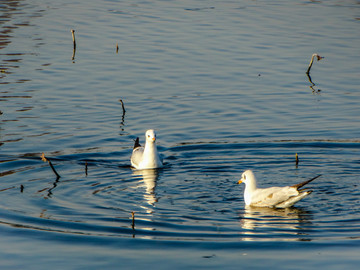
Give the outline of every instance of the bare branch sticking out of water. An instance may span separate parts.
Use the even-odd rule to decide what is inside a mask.
[[[76,45],[75,34],[75,30],[71,29],[72,36],[73,42],[73,50],[72,59],[74,62],[76,50]]]
[[[88,176],[88,163],[89,162],[85,161],[85,175]]]
[[[73,41],[73,45],[74,51],[76,49],[76,45],[75,34],[75,30],[73,29],[71,29],[72,37]]]
[[[52,163],[49,159],[45,157],[44,153],[42,153],[41,157],[42,161],[47,162],[48,162],[50,166],[57,178],[57,179],[61,177],[57,172],[52,164]]]
[[[116,43],[116,53],[118,53],[119,49],[118,43]]]
[[[123,114],[124,116],[126,111],[125,108],[124,104],[122,100],[122,99],[119,99],[120,102],[122,106]]]
[[[133,211],[131,212],[132,216],[132,228],[134,231],[135,227],[135,212]]]
[[[297,169],[299,162],[299,160],[298,155],[296,152],[295,157],[295,163]]]
[[[311,58],[311,61],[310,62],[306,73],[309,74],[310,72],[311,67],[312,67],[315,56],[317,59],[317,61],[319,61],[325,57],[322,57],[316,53],[314,53]]]

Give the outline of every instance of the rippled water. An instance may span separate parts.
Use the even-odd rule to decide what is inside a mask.
[[[286,269],[323,268],[330,269],[351,268],[358,265],[360,229],[359,186],[360,166],[359,105],[360,66],[358,33],[360,18],[359,1],[87,1],[47,0],[19,1],[0,2],[0,190],[1,268],[42,269],[45,265],[60,269],[147,268],[151,265],[160,269],[193,267],[230,269],[275,267]],[[261,186],[290,185],[323,174],[308,186],[314,192],[293,208],[279,210],[243,207],[243,186],[236,184],[243,170],[253,168]],[[129,161],[133,141],[138,135],[143,143],[147,128],[157,129],[159,151],[165,156],[166,167],[160,170],[135,171],[130,168]],[[311,55],[316,52],[325,58],[313,65],[309,77],[305,74]],[[48,164],[41,161],[41,153],[48,157],[61,177],[57,178]],[[75,29],[76,47],[74,52],[70,29]],[[295,152],[299,154],[300,164],[295,166]],[[124,102],[126,112],[122,110],[120,99]]]

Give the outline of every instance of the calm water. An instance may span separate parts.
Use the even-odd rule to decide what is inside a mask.
[[[306,268],[349,269],[359,264],[360,238],[360,105],[360,1],[138,1],[92,0],[86,1],[50,0],[4,1],[0,1],[0,199],[0,263],[2,269],[45,269],[108,269],[123,267],[127,269],[170,268],[236,269],[253,268],[302,269]],[[245,209],[242,195],[244,187],[236,184],[243,170],[253,168],[262,186],[289,185],[322,174],[310,187],[315,191],[293,208],[285,210]],[[159,151],[165,155],[166,166],[163,170],[133,171],[128,165],[134,138],[138,137],[144,142],[144,131],[149,128],[157,129]],[[305,73],[312,53],[319,53],[324,59],[313,64],[309,79]],[[41,152],[50,158],[61,178],[57,179],[48,164],[41,161]],[[75,29],[77,47],[74,55],[70,29]],[[295,167],[295,152],[300,156],[299,166]],[[124,114],[119,99],[123,100],[126,110]],[[134,227],[132,223],[132,211],[135,215]]]

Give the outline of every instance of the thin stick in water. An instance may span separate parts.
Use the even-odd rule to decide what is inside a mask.
[[[116,43],[116,53],[118,53],[119,49],[118,43]]]
[[[76,51],[76,45],[75,34],[75,30],[71,29],[72,36],[73,42],[73,50],[72,59],[74,62]]]
[[[88,163],[89,162],[85,161],[85,175],[88,176]]]
[[[47,162],[48,162],[55,175],[56,175],[58,179],[59,178],[61,177],[57,172],[49,159],[45,157],[44,153],[42,153],[41,157],[42,161]]]
[[[311,58],[311,61],[310,62],[306,73],[309,74],[310,72],[311,67],[312,67],[315,56],[317,59],[317,61],[319,61],[325,57],[322,57],[316,53],[314,53]]]
[[[125,108],[124,104],[122,99],[119,99],[120,102],[122,106],[123,114],[124,115],[126,111]]]
[[[296,153],[295,157],[295,161],[296,167],[298,166],[299,162],[298,154]]]
[[[133,211],[131,212],[132,216],[132,228],[134,231],[135,227],[135,212]]]
[[[74,51],[76,49],[76,45],[75,34],[75,30],[73,29],[71,29],[72,37],[73,41],[73,45]]]

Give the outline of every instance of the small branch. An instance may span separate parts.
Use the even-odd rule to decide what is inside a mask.
[[[75,30],[71,29],[72,36],[73,42],[73,50],[72,59],[74,62],[76,51],[76,45],[75,34]]]
[[[89,162],[85,161],[85,175],[88,176],[88,163]]]
[[[120,102],[122,106],[123,114],[124,116],[126,112],[123,101],[121,100],[123,99],[119,99]]]
[[[116,43],[116,53],[118,53],[119,49],[118,43]]]
[[[76,49],[76,45],[75,34],[75,30],[71,29],[72,36],[73,42],[73,47],[75,51]]]
[[[132,228],[134,231],[135,227],[135,212],[133,211],[131,212],[132,216]]]
[[[295,163],[297,169],[299,162],[299,160],[298,155],[296,152],[295,157]]]
[[[75,59],[75,57],[76,49],[73,49],[73,53],[71,58],[73,62]]]
[[[310,72],[311,67],[312,67],[315,56],[317,59],[317,61],[319,61],[325,57],[322,57],[319,55],[315,53],[314,53],[311,58],[308,68],[306,73],[309,74]]]
[[[57,172],[52,164],[52,163],[49,159],[45,157],[44,153],[42,153],[41,157],[42,161],[47,162],[48,162],[55,175],[57,176],[57,179],[61,177]]]

